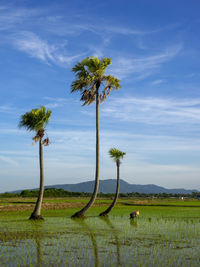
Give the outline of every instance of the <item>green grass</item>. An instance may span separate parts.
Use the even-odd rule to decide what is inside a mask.
[[[157,199],[147,198],[119,198],[117,202],[122,204],[126,203],[133,204],[137,203],[141,203],[143,205],[158,205],[187,206],[196,206],[200,207],[200,200],[192,199],[186,199],[182,200],[178,199],[162,198],[164,199],[155,198]],[[91,197],[64,197],[60,198],[58,197],[54,198],[50,197],[52,198],[44,198],[43,202],[46,203],[63,203],[67,202],[72,203],[80,202],[83,203],[87,203],[90,198]],[[12,203],[16,204],[31,203],[35,203],[36,199],[37,198],[21,197],[14,197],[10,198],[0,198],[0,205]],[[110,198],[97,198],[95,202],[96,203],[108,203],[112,201],[112,199]]]

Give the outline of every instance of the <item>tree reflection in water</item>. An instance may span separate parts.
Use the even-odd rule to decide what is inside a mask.
[[[111,231],[114,236],[117,250],[117,266],[121,266],[120,259],[120,244],[119,239],[117,234],[118,230],[115,228],[113,224],[109,218],[110,217],[105,217],[101,216],[101,217],[98,218],[102,220],[109,226],[109,228],[113,231]]]
[[[94,231],[94,230],[91,229],[86,222],[86,218],[70,218],[77,223],[84,229],[86,229],[89,236],[92,242],[93,247],[94,251],[95,267],[99,267],[99,259],[98,248],[96,240],[96,235]]]
[[[34,238],[36,246],[37,257],[37,261],[36,265],[37,267],[41,267],[42,265],[42,244],[41,246],[42,241],[43,233],[41,228],[43,223],[43,221],[31,221],[32,226],[34,230],[33,233],[34,231]]]
[[[42,265],[42,252],[41,243],[41,239],[39,235],[35,238],[37,253],[37,267],[41,267]]]

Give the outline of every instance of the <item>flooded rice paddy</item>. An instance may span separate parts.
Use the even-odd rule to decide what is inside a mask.
[[[116,215],[117,212],[106,219],[102,219],[98,217],[91,216],[83,220],[79,219],[72,219],[68,216],[46,217],[44,221],[36,222],[29,221],[26,216],[5,216],[0,219],[0,266],[177,266],[200,266],[200,214],[194,217],[178,216],[171,216],[168,209],[168,216],[164,216],[164,213],[158,213],[156,209],[152,210],[149,206],[151,216],[147,213],[134,220],[129,219],[128,214]],[[200,209],[196,209],[197,214]],[[179,211],[177,208],[177,215]]]

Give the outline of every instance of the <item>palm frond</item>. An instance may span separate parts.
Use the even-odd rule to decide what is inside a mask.
[[[32,140],[36,143],[37,142],[42,138],[38,135],[37,135],[32,138]]]
[[[101,78],[105,81],[106,81],[107,85],[108,87],[108,85],[112,87],[112,88],[117,90],[121,87],[120,82],[120,80],[113,76],[109,75],[105,75]]]
[[[50,141],[48,137],[46,139],[45,138],[43,142],[44,146],[48,146],[50,143]]]
[[[111,148],[109,151],[109,154],[111,158],[113,158],[114,161],[119,161],[117,160],[123,159],[126,154],[126,153],[119,150],[115,148]]]
[[[27,112],[23,115],[21,117],[21,121],[20,119],[19,126],[20,128],[23,127],[30,131],[34,131],[38,132],[40,129],[45,128],[48,123],[49,120],[51,115],[51,110],[46,109],[44,106],[41,106],[41,107],[37,109],[33,109],[29,112]]]
[[[100,93],[100,98],[101,102],[104,102],[107,96],[109,96],[110,93],[112,89],[118,90],[121,87],[119,82],[121,81],[113,76],[109,75],[105,75],[102,77],[102,81],[106,82],[106,86],[103,89],[101,95]]]
[[[110,94],[112,88],[117,90],[120,86],[120,80],[110,75],[105,75],[105,71],[107,67],[111,64],[111,59],[103,57],[104,58],[99,59],[96,57],[87,57],[81,61],[76,64],[72,69],[76,76],[76,79],[72,82],[71,87],[71,93],[78,91],[82,94],[80,100],[84,102],[83,105],[89,105],[95,101],[95,93],[96,89],[102,87],[103,83],[106,82],[106,84],[99,93],[100,99],[101,102],[105,101],[106,97]]]
[[[89,105],[95,101],[95,92],[90,90],[84,90],[84,92],[83,92],[80,100],[85,102],[82,104],[84,105]]]

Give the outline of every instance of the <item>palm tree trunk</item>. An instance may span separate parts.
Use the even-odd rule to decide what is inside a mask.
[[[33,212],[30,217],[30,219],[43,219],[41,215],[41,209],[43,197],[44,189],[44,175],[43,158],[43,142],[42,138],[40,138],[39,143],[39,155],[40,173],[40,184],[39,195],[36,203],[35,208]]]
[[[85,216],[85,212],[92,206],[95,200],[98,193],[99,185],[99,90],[100,84],[97,84],[96,89],[96,165],[95,180],[95,184],[93,193],[90,200],[85,207],[81,209],[81,210],[77,212],[73,215],[72,214],[72,218],[79,217],[83,217]]]
[[[119,193],[120,179],[120,161],[116,161],[117,169],[117,183],[115,196],[113,201],[109,207],[103,212],[98,215],[100,216],[107,216],[108,214],[112,209],[115,205],[117,201]]]

